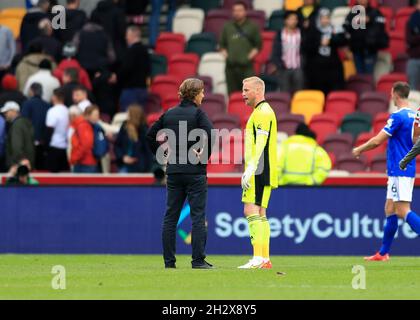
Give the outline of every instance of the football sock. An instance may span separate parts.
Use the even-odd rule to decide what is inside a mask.
[[[269,255],[270,235],[270,225],[268,220],[266,216],[262,216],[264,217],[261,217],[262,231],[262,256],[266,261],[269,260]]]
[[[386,222],[384,228],[382,245],[379,252],[382,256],[388,253],[389,251],[395,235],[398,229],[398,219],[397,215],[393,214],[394,215],[389,216],[386,218]]]
[[[420,218],[415,212],[411,211],[407,214],[405,221],[410,225],[411,229],[419,235],[420,235]]]
[[[250,235],[251,243],[253,247],[253,251],[254,257],[262,257],[262,223],[259,214],[253,214],[249,216],[248,215],[247,220],[248,222]]]

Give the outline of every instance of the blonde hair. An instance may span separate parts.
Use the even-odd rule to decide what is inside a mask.
[[[139,140],[138,131],[140,127],[141,126],[145,124],[145,118],[143,110],[141,106],[137,104],[133,104],[129,106],[127,110],[128,114],[128,119],[126,123],[126,127],[127,133],[129,137],[132,141],[136,142]]]
[[[263,94],[265,93],[265,85],[264,81],[260,78],[256,76],[251,76],[253,77],[246,78],[243,80],[243,84],[247,82],[250,82],[254,87],[256,89],[260,88]]]

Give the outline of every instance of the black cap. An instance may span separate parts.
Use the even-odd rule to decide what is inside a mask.
[[[40,62],[39,67],[41,69],[45,69],[52,70],[52,66],[51,61],[47,59],[44,59]]]
[[[295,135],[300,135],[308,137],[315,139],[316,139],[316,134],[304,123],[300,123],[297,127],[295,133],[297,134]]]

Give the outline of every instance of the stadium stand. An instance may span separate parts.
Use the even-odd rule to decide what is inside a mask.
[[[277,117],[277,127],[279,132],[283,132],[290,136],[295,134],[296,129],[299,124],[305,121],[305,119],[303,115],[297,114],[286,113],[282,114],[278,114]]]
[[[334,114],[339,122],[341,122],[345,115],[353,112],[356,110],[357,94],[351,91],[336,91],[330,93],[327,97],[325,108],[325,113],[330,114]]]
[[[203,33],[193,34],[189,39],[186,46],[185,51],[198,54],[200,57],[204,54],[208,52],[215,52],[217,47],[217,42],[216,38],[214,34],[210,32],[207,32]]]
[[[203,10],[198,8],[181,8],[176,11],[176,13],[174,17],[172,31],[175,33],[180,33],[184,34],[186,40],[188,41],[193,34],[200,33],[202,32],[203,28],[205,14]]]
[[[313,115],[322,113],[324,107],[325,97],[322,91],[314,90],[302,90],[295,93],[292,100],[291,105],[291,112],[296,114],[300,114],[304,115],[306,123],[309,123]]]

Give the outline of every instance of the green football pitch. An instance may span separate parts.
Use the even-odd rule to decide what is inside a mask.
[[[178,256],[177,269],[166,270],[162,268],[162,257],[155,255],[0,255],[0,299],[163,299],[268,299],[272,300],[295,299],[420,299],[420,258],[393,256],[389,262],[365,262],[359,257],[326,257],[278,256],[272,257],[273,270],[239,270],[235,267],[246,262],[249,257],[241,256],[209,256],[208,260],[218,268],[213,270],[195,270],[190,268],[190,256]],[[52,284],[57,282],[52,270],[55,265],[63,266],[65,270],[65,289],[53,289]],[[359,270],[364,270],[366,289],[353,289],[352,282],[360,283],[363,273],[352,273],[354,265]]]

